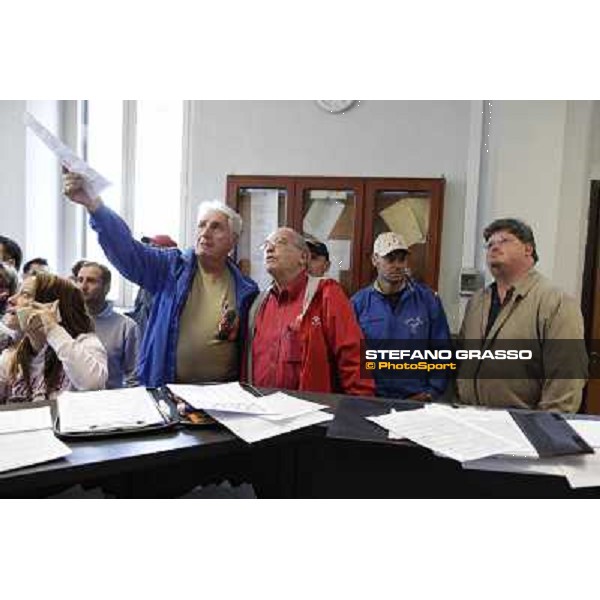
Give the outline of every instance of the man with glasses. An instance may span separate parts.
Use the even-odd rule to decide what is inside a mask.
[[[357,395],[374,395],[374,384],[371,378],[361,378],[361,361],[360,344],[362,336],[351,306],[341,286],[335,280],[312,277],[307,272],[310,250],[302,236],[291,228],[280,228],[270,235],[262,246],[266,268],[274,283],[257,297],[251,309],[249,319],[249,347],[247,351],[246,376],[249,382],[262,387],[321,392],[338,392]]]
[[[587,374],[587,358],[583,341],[583,319],[576,301],[554,286],[534,268],[538,258],[534,236],[530,227],[518,219],[506,218],[493,221],[484,231],[488,267],[494,279],[492,284],[474,294],[467,305],[460,333],[461,345],[468,350],[492,351],[524,350],[533,352],[532,359],[504,360],[481,358],[466,361],[459,370],[458,389],[460,401],[464,403],[506,408],[511,407],[576,412],[581,404],[581,394]]]
[[[123,276],[149,291],[153,296],[153,306],[146,326],[139,357],[138,377],[143,385],[154,387],[172,382],[193,383],[212,381],[230,381],[239,379],[239,364],[248,310],[259,289],[254,281],[243,276],[229,256],[236,244],[242,228],[242,219],[233,209],[218,201],[201,203],[198,212],[195,247],[184,251],[151,247],[134,239],[127,224],[98,198],[90,198],[84,190],[81,176],[67,172],[63,177],[64,194],[73,201],[86,207],[90,215],[90,222],[107,257]]]

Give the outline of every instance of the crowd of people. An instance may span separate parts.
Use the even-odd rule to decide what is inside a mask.
[[[68,279],[49,272],[48,262],[41,256],[27,261],[19,277],[23,255],[17,243],[0,235],[0,403],[52,398],[64,390],[90,390],[140,385],[155,387],[170,383],[246,381],[258,387],[433,401],[443,399],[493,407],[519,407],[567,411],[579,410],[586,375],[584,366],[580,376],[557,377],[559,353],[543,350],[553,340],[583,340],[583,319],[575,301],[554,286],[535,269],[538,255],[532,228],[518,219],[497,219],[484,230],[488,265],[493,282],[473,295],[467,306],[458,340],[476,341],[479,348],[492,349],[508,340],[530,340],[542,348],[543,360],[523,368],[518,377],[486,377],[484,360],[467,376],[459,371],[455,382],[447,376],[430,376],[426,370],[409,378],[390,378],[376,370],[371,373],[364,368],[364,347],[375,340],[412,340],[429,349],[454,344],[441,300],[432,289],[412,277],[408,268],[410,249],[400,234],[386,231],[375,239],[372,256],[376,279],[349,299],[340,283],[326,276],[331,262],[326,244],[283,226],[270,234],[262,246],[264,265],[273,282],[261,291],[249,275],[248,264],[237,264],[230,258],[242,231],[242,219],[231,207],[216,201],[202,203],[198,209],[195,246],[181,251],[169,236],[160,235],[136,240],[125,221],[98,198],[88,197],[78,174],[64,174],[64,196],[88,209],[90,223],[109,262],[127,279],[140,287],[133,311],[127,314],[118,313],[108,299],[112,273],[106,265],[84,260],[76,262]]]

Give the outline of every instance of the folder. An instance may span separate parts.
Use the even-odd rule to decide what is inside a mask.
[[[594,453],[593,449],[569,424],[561,415],[557,413],[538,411],[514,411],[509,411],[514,420],[535,448],[541,458],[568,455]]]
[[[392,408],[397,411],[420,409],[424,405],[420,403],[408,401],[379,399],[373,400],[351,397],[347,397],[340,401],[335,411],[333,420],[329,425],[327,432],[327,437],[343,439],[369,441],[377,441],[394,443],[398,442],[389,439],[387,431],[373,422],[367,420],[366,417],[388,414]]]

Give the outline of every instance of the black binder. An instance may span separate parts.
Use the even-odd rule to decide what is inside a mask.
[[[594,453],[593,449],[569,424],[561,415],[557,413],[538,411],[509,411],[512,417],[542,458],[567,455]]]
[[[327,432],[327,437],[353,440],[372,441],[395,443],[395,440],[390,440],[387,431],[378,425],[366,419],[366,417],[388,414],[392,408],[398,411],[420,409],[424,405],[416,402],[379,399],[373,400],[351,397],[346,397],[340,401],[335,411],[334,419],[330,422]]]

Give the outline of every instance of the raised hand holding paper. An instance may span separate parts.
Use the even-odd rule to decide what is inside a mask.
[[[24,116],[24,123],[59,159],[62,165],[67,168],[70,172],[79,174],[83,177],[84,181],[83,185],[86,193],[92,199],[98,198],[101,192],[111,185],[109,181],[91,167],[68,147],[49,131],[34,117],[30,113],[26,112]]]

